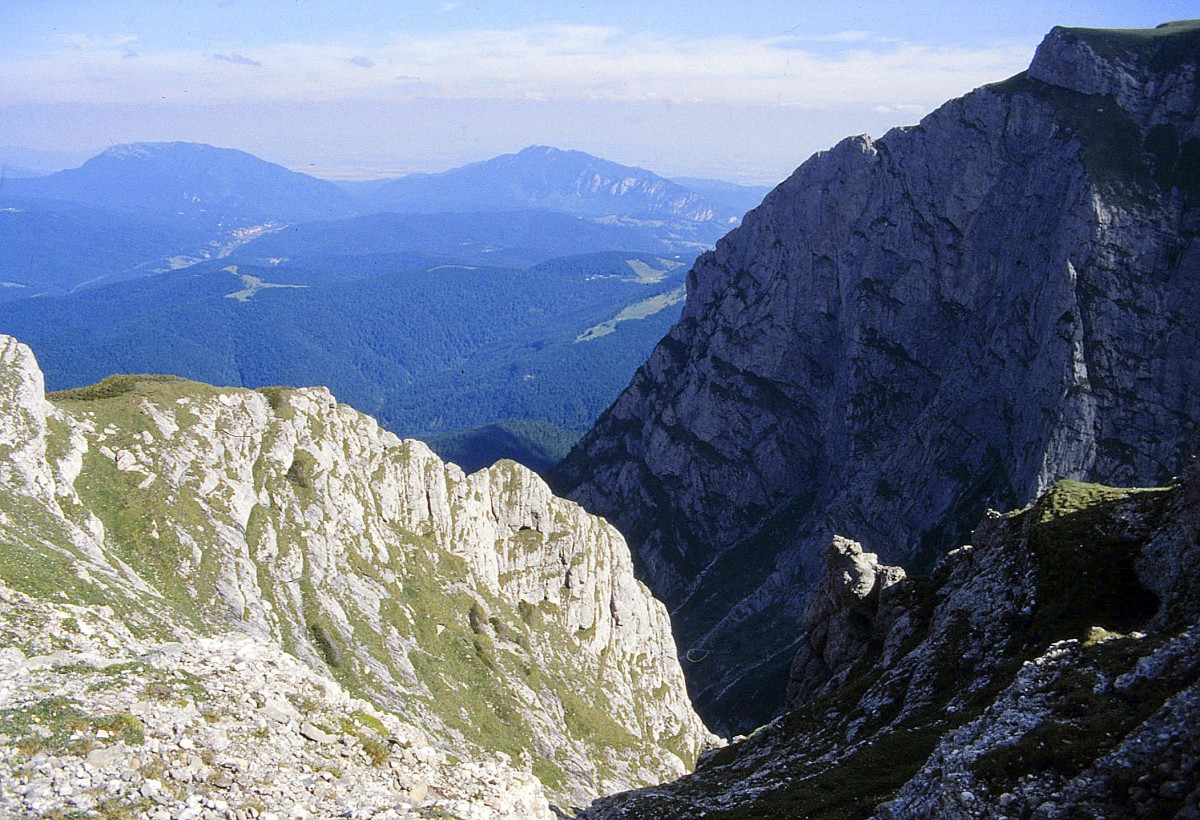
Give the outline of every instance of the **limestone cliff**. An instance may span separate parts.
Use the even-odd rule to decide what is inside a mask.
[[[1007,514],[989,513],[968,544],[949,553],[929,576],[909,576],[879,563],[856,543],[838,537],[827,547],[825,573],[807,609],[788,712],[751,735],[703,758],[695,773],[673,783],[599,800],[587,813],[588,818],[795,817],[972,818],[1193,817],[1200,814],[1200,515],[1200,468],[1191,467],[1179,484],[1169,488],[1126,490],[1066,481],[1058,483],[1028,508]]]
[[[594,795],[683,774],[709,736],[688,702],[665,610],[634,577],[628,548],[613,527],[554,495],[534,473],[508,461],[468,476],[415,441],[402,441],[321,389],[221,389],[167,377],[114,377],[92,387],[43,398],[41,374],[29,349],[4,336],[0,340],[0,578],[16,593],[44,601],[103,607],[137,640],[152,643],[240,633],[298,658],[335,686],[398,718],[444,758],[467,761],[504,755],[510,772],[535,775],[555,803],[583,805]]]
[[[1025,503],[1061,477],[1130,485],[1162,482],[1177,473],[1200,416],[1200,208],[1200,126],[1197,77],[1200,26],[1187,22],[1145,31],[1053,30],[1042,43],[1028,71],[945,104],[914,127],[893,130],[879,139],[853,137],[805,162],[690,272],[684,314],[628,387],[551,478],[558,489],[616,523],[631,543],[642,577],[670,607],[696,706],[719,729],[746,730],[778,712],[808,592],[819,576],[822,552],[834,532],[852,534],[885,560],[926,568],[962,539],[987,506],[1009,508]]]

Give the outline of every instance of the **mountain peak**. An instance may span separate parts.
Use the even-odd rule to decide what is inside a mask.
[[[1085,94],[1113,96],[1121,106],[1132,113],[1138,109],[1137,101],[1151,97],[1149,79],[1177,70],[1200,54],[1200,19],[1165,23],[1154,29],[1099,29],[1054,27],[1039,46],[1027,74],[1030,78]],[[1195,109],[1196,95],[1194,79],[1188,90],[1186,82],[1180,83],[1170,108]]]
[[[516,153],[517,156],[552,156],[570,153],[576,154],[583,153],[573,150],[568,150],[546,145],[530,145]]]
[[[254,156],[238,149],[220,148],[208,144],[183,141],[166,141],[162,142],[138,142],[112,145],[95,158],[103,157],[125,159],[146,159],[171,156],[185,156],[192,157],[203,154],[239,155],[249,157]]]
[[[102,157],[122,159],[142,159],[152,157],[157,153],[154,149],[162,143],[126,143],[112,146],[102,152],[98,156]]]
[[[111,146],[80,166],[26,182],[20,189],[10,186],[10,194],[48,198],[143,214],[174,223],[196,224],[225,223],[259,224],[268,220],[303,221],[349,215],[355,210],[349,195],[330,182],[290,170],[241,150],[177,140],[173,142],[138,142]]]
[[[706,196],[645,169],[616,163],[576,150],[567,150],[545,145],[532,145],[512,154],[506,154],[436,174],[413,174],[379,186],[372,195],[373,204],[380,209],[401,212],[497,211],[533,208],[563,211],[584,216],[636,216],[671,217],[691,222],[735,224],[742,211],[713,203]]]

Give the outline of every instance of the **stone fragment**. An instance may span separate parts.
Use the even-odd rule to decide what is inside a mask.
[[[334,744],[338,738],[307,722],[301,724],[299,731],[301,735],[310,740],[322,744]]]
[[[126,754],[125,750],[120,746],[113,746],[105,748],[95,749],[89,752],[86,757],[86,762],[97,769],[103,770],[116,767],[124,761]]]

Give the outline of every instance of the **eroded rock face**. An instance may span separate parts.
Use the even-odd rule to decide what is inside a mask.
[[[947,103],[912,128],[895,129],[879,139],[852,137],[806,162],[691,270],[684,314],[625,391],[559,469],[552,481],[572,498],[616,523],[632,544],[642,576],[670,608],[681,647],[706,660],[684,665],[699,711],[721,728],[745,730],[776,714],[784,686],[808,592],[820,576],[823,549],[833,533],[850,534],[886,559],[926,568],[963,538],[986,508],[1023,505],[1060,477],[1129,485],[1161,482],[1178,473],[1200,411],[1200,250],[1197,246],[1200,143],[1195,60],[1200,34],[1187,25],[1133,34],[1057,29],[1046,38],[1028,72]]]
[[[891,616],[888,590],[906,577],[901,567],[880,565],[877,554],[863,552],[860,544],[835,535],[825,553],[825,569],[821,580],[814,589],[801,620],[805,639],[793,661],[787,694],[789,706],[799,706],[830,687],[831,680],[868,652],[872,636],[880,629],[878,622]]]
[[[665,610],[634,577],[628,547],[612,526],[553,494],[536,474],[508,461],[468,476],[417,441],[402,441],[320,389],[224,390],[166,377],[120,377],[45,401],[35,360],[27,348],[3,336],[0,398],[5,464],[0,477],[0,578],[19,592],[112,608],[116,618],[142,640],[189,640],[195,636],[241,633],[285,650],[358,697],[418,728],[438,752],[468,761],[503,754],[518,768],[539,778],[555,803],[581,805],[597,794],[683,774],[710,735],[690,707]]]

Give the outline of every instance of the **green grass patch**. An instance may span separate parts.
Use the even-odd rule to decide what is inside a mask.
[[[377,718],[363,711],[356,711],[350,714],[350,718],[356,723],[381,735],[386,736],[388,732],[384,724]]]
[[[361,740],[364,751],[374,766],[381,767],[387,764],[390,756],[390,752],[387,742],[373,737],[366,737]]]
[[[108,732],[110,741],[120,740],[132,745],[141,745],[145,739],[145,726],[135,717],[125,712],[93,717],[82,711],[74,700],[56,695],[25,707],[0,709],[0,733],[9,736],[16,747],[28,757],[41,752],[59,753],[70,751],[80,753],[87,752],[95,743],[95,732],[102,730]]]
[[[132,629],[137,630],[141,619],[131,616],[142,609],[144,602],[135,597],[118,594],[95,581],[84,580],[78,573],[80,561],[75,557],[73,545],[61,526],[61,521],[48,513],[44,506],[30,498],[13,494],[4,494],[0,499],[3,512],[7,514],[8,522],[0,528],[0,577],[12,588],[40,600],[64,599],[78,605],[110,605]],[[63,621],[62,634],[78,630],[78,619],[68,618]],[[46,634],[51,641],[65,646],[64,635]]]
[[[308,631],[313,644],[331,669],[340,669],[343,665],[343,655],[339,643],[331,629],[322,620],[309,620],[308,625]]]
[[[1170,489],[1127,490],[1063,480],[1045,493],[1031,509],[1022,514],[1029,519],[1029,542],[1037,561],[1039,598],[1034,617],[1034,635],[1041,641],[1084,637],[1089,627],[1098,626],[1124,633],[1144,623],[1157,609],[1158,599],[1140,584],[1134,565],[1149,529],[1161,519]],[[1137,527],[1127,522],[1141,518],[1145,523]]]
[[[295,392],[295,388],[283,387],[279,385],[271,385],[271,387],[259,388],[255,391],[266,397],[266,402],[279,418],[290,419],[295,418],[295,412],[288,406],[287,397]]]
[[[131,393],[141,385],[148,383],[184,383],[188,381],[175,376],[159,374],[120,374],[109,376],[93,385],[48,393],[47,398],[52,401],[71,401],[82,402],[109,399]]]
[[[632,749],[638,746],[639,740],[611,717],[607,697],[595,688],[590,691],[580,686],[580,692],[570,686],[562,686],[557,693],[563,706],[565,723],[568,731],[573,737],[612,749]]]
[[[312,489],[313,476],[316,465],[316,460],[310,453],[297,449],[294,454],[293,459],[284,477],[297,488],[303,490],[308,490]]]
[[[540,756],[534,756],[532,763],[532,772],[548,791],[561,790],[566,782],[566,777],[561,767],[550,759]]]

